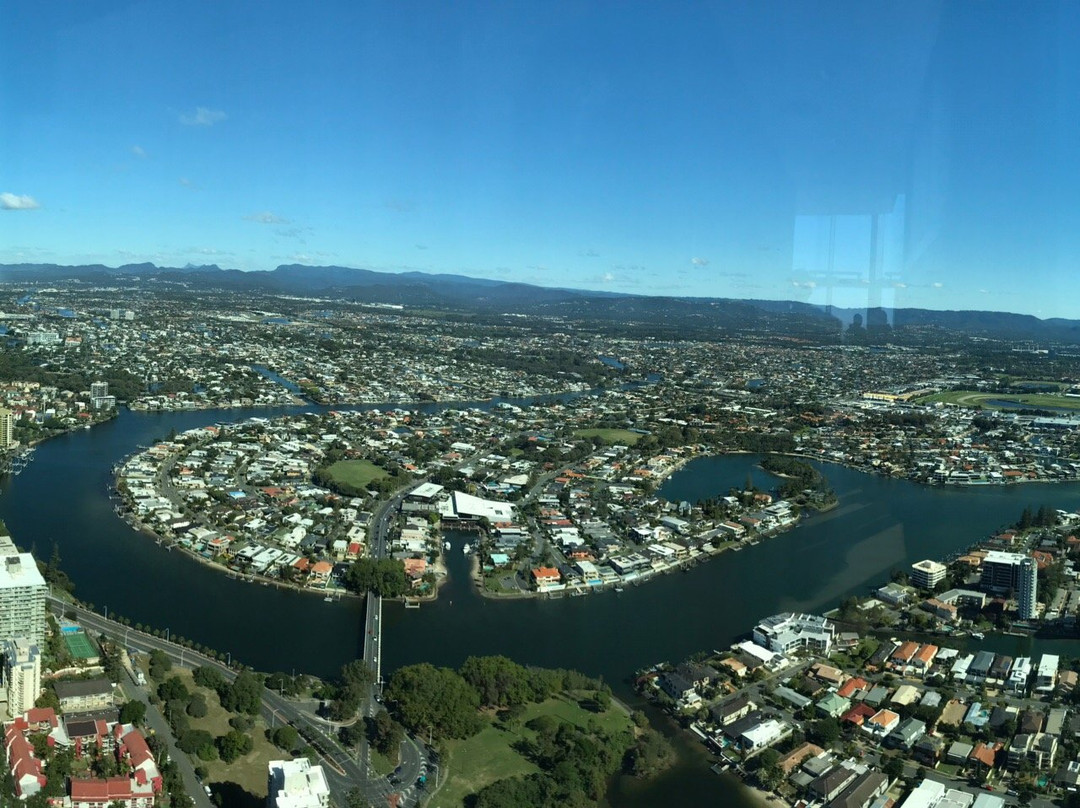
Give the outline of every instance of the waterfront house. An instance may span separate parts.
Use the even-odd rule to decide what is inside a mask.
[[[738,738],[739,745],[745,752],[755,753],[778,742],[792,733],[792,728],[787,724],[777,719],[769,719],[741,733]]]
[[[756,710],[756,706],[747,694],[740,694],[734,698],[712,706],[709,710],[710,719],[719,726],[724,727]]]
[[[839,765],[831,769],[810,783],[808,791],[811,796],[823,802],[828,802],[839,796],[859,776],[856,771],[843,765]]]
[[[830,808],[867,808],[872,805],[877,805],[876,799],[884,794],[889,784],[889,778],[880,771],[870,770],[862,773],[835,799],[830,804]]]
[[[693,684],[677,673],[672,672],[663,675],[659,682],[661,689],[681,706],[687,706],[700,703],[701,697],[697,692]]]

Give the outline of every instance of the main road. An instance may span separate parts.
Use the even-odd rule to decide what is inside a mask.
[[[361,708],[362,717],[373,717],[381,707],[380,702],[382,686],[381,664],[382,596],[369,591],[366,600],[363,654],[363,661],[372,673],[373,682]],[[388,783],[385,778],[370,776],[370,748],[365,734],[360,742],[359,757],[361,776],[367,783],[394,785],[398,783],[404,784],[401,794],[406,803],[413,796],[419,801],[419,795],[415,793],[415,784],[421,775],[426,773],[426,755],[421,744],[409,737],[404,740],[400,752],[400,765],[394,776],[395,783]],[[388,546],[387,541],[391,523],[402,502],[414,484],[398,491],[388,500],[379,506],[372,518],[369,542],[370,554],[374,559],[386,558]]]
[[[358,787],[368,803],[379,806],[391,804],[391,795],[397,794],[399,807],[419,803],[419,796],[411,787],[400,791],[384,776],[369,777],[365,746],[356,757],[341,745],[337,737],[338,725],[303,709],[298,705],[274,691],[263,688],[261,713],[270,727],[286,722],[295,727],[316,750],[323,762],[328,784],[337,803],[343,805],[349,791]],[[145,652],[160,650],[181,667],[205,666],[213,668],[231,681],[237,672],[220,661],[162,638],[120,624],[85,608],[50,595],[48,600],[50,608],[58,614],[73,613],[77,622],[87,630],[110,637],[132,651]],[[189,792],[201,807],[210,804],[187,756],[174,750],[172,755],[179,765]],[[412,740],[408,739],[403,745],[403,765],[411,761],[417,777],[424,764],[423,755]],[[154,729],[172,742],[172,732],[163,724],[152,722]]]

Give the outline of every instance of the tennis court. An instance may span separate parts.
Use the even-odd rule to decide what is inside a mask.
[[[69,652],[74,659],[90,659],[99,656],[99,653],[90,639],[82,630],[77,632],[64,633],[63,638]]]

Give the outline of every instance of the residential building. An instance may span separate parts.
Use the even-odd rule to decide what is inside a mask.
[[[4,725],[4,744],[7,762],[15,787],[15,796],[25,799],[39,792],[47,784],[47,779],[43,772],[43,762],[35,756],[33,747],[22,730],[25,726],[24,722],[18,721]]]
[[[983,561],[983,566],[981,578],[981,586],[985,591],[1002,594],[1019,589],[1019,576],[1020,566],[1026,556],[1022,554],[991,550],[987,554]]]
[[[1014,660],[1007,683],[1007,687],[1010,691],[1021,693],[1025,691],[1031,674],[1032,668],[1031,659],[1027,657],[1019,657]]]
[[[828,654],[835,636],[835,628],[826,618],[816,615],[789,613],[776,614],[760,622],[753,630],[753,641],[777,653],[789,654],[805,649],[809,649],[824,655]]]
[[[91,679],[55,682],[53,686],[59,700],[61,708],[64,713],[75,713],[96,710],[111,706],[113,702],[113,686],[105,676]]]
[[[13,412],[6,408],[0,407],[0,449],[5,449],[9,448],[15,443],[14,436],[14,427],[15,417]]]
[[[42,648],[45,640],[47,585],[30,553],[17,553],[13,551],[14,545],[8,540],[0,551],[0,643],[20,637]]]
[[[4,662],[3,672],[7,695],[8,713],[13,716],[22,714],[33,708],[41,689],[41,655],[37,646],[22,638],[7,641],[3,646]]]
[[[853,782],[830,804],[830,808],[867,808],[875,798],[885,793],[889,783],[889,778],[881,772],[871,770],[862,774]]]
[[[268,794],[267,803],[270,808],[326,808],[329,804],[330,792],[323,768],[318,765],[312,765],[305,757],[292,760],[284,760],[270,761],[268,765]]]
[[[947,567],[939,562],[927,559],[920,561],[912,565],[912,570],[910,578],[912,584],[922,589],[933,589],[946,578]]]
[[[1052,692],[1055,686],[1059,663],[1059,656],[1050,654],[1043,654],[1040,659],[1037,667],[1034,688],[1035,692]]]
[[[1018,573],[1018,617],[1023,620],[1032,620],[1036,618],[1037,598],[1037,565],[1033,558],[1025,558],[1021,561]]]

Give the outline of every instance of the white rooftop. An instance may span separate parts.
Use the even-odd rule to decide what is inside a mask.
[[[14,555],[0,555],[0,589],[11,589],[31,587],[37,585],[45,588],[46,582],[39,571],[33,556],[29,553],[21,553]]]

